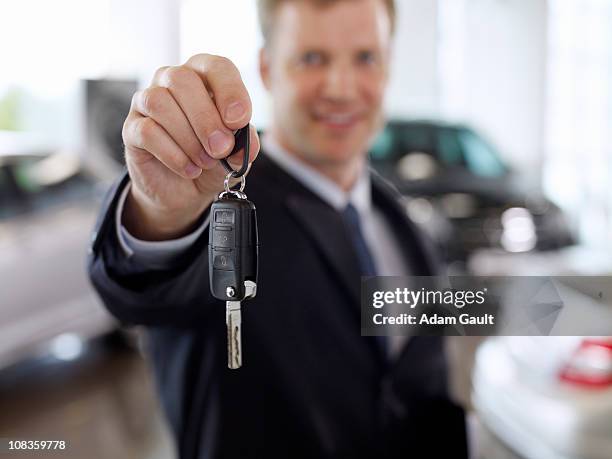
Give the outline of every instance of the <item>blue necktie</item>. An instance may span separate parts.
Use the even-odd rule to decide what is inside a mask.
[[[351,240],[357,255],[361,276],[376,276],[377,272],[375,263],[366,243],[361,227],[360,217],[355,207],[349,203],[343,211],[342,214],[350,234]],[[373,336],[375,341],[385,357],[387,352],[387,341],[385,336]]]
[[[362,232],[360,218],[356,209],[350,202],[343,211],[342,214],[349,230],[353,245],[359,262],[360,274],[363,276],[376,276],[376,265],[368,248]]]

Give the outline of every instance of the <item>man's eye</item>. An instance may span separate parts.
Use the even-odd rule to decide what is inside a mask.
[[[358,53],[357,58],[358,63],[363,64],[371,65],[377,62],[377,58],[376,53],[372,51],[365,50]]]
[[[321,52],[311,51],[312,52],[307,52],[302,55],[300,61],[303,65],[312,66],[316,66],[324,64],[324,57]]]

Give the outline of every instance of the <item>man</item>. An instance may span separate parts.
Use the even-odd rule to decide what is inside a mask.
[[[387,81],[394,12],[392,0],[270,0],[258,2],[265,44],[260,56],[261,77],[273,100],[271,129],[262,137],[263,153],[255,162],[260,140],[252,129],[252,166],[245,191],[257,207],[260,238],[260,272],[257,297],[243,304],[243,368],[227,369],[225,305],[211,296],[208,283],[207,210],[221,189],[225,173],[218,160],[227,156],[233,148],[232,131],[248,124],[251,114],[250,98],[233,63],[222,57],[196,54],[183,65],[158,69],[149,88],[136,94],[123,129],[128,173],[113,190],[100,219],[90,261],[90,276],[108,308],[122,323],[146,325],[149,351],[163,403],[181,458],[422,457],[466,457],[464,413],[449,400],[441,338],[420,336],[394,347],[393,343],[360,336],[359,292],[361,275],[434,275],[436,265],[414,226],[407,220],[392,191],[367,169],[366,153],[370,142],[381,126],[383,94]],[[230,157],[236,167],[241,159]]]

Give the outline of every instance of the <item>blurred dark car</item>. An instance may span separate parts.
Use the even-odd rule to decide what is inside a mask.
[[[104,186],[97,180],[83,172],[77,156],[64,154],[29,154],[10,155],[0,154],[0,369],[23,359],[51,351],[54,356],[67,359],[78,354],[82,341],[114,330],[117,326],[100,304],[88,281],[85,270],[85,261],[91,232]]]
[[[520,252],[557,249],[574,243],[572,232],[561,210],[535,187],[528,187],[500,158],[496,150],[484,139],[473,130],[465,126],[426,121],[390,121],[371,149],[371,165],[384,177],[392,182],[406,198],[407,211],[413,219],[424,226],[438,243],[449,261],[465,261],[473,251],[483,248],[500,248],[509,252]]]

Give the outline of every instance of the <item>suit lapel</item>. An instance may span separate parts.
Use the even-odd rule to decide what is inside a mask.
[[[418,276],[427,276],[439,274],[441,268],[435,254],[435,251],[430,242],[424,238],[421,232],[407,216],[399,201],[400,193],[388,182],[372,170],[371,176],[372,180],[372,202],[384,215],[389,225],[395,234],[401,251],[409,267],[409,275]]]
[[[342,286],[350,297],[352,303],[359,306],[360,302],[360,274],[358,268],[358,262],[347,236],[341,217],[334,209],[319,200],[297,194],[291,194],[286,199],[286,205],[290,212],[314,241],[314,245],[321,253],[323,257],[339,280]]]
[[[285,201],[287,208],[313,240],[314,244],[332,269],[354,304],[360,305],[360,276],[357,258],[344,227],[341,216],[331,207],[288,175],[285,178],[293,182]],[[373,205],[381,210],[397,237],[403,254],[411,267],[411,275],[431,275],[436,272],[435,263],[426,241],[419,238],[419,232],[408,219],[400,206],[398,198],[399,193],[394,189],[376,173],[371,173]]]
[[[318,199],[311,198],[300,195],[291,195],[286,198],[286,205],[304,231],[312,238],[314,247],[318,250],[336,278],[339,286],[348,294],[351,307],[347,312],[355,319],[357,327],[361,318],[360,310],[361,304],[361,277],[358,267],[358,261],[345,229],[341,216],[332,208]],[[384,354],[374,337],[361,337],[364,341],[381,369],[384,365],[385,359]],[[341,316],[332,315],[333,320]]]
[[[338,284],[347,294],[357,313],[359,312],[360,298],[360,275],[358,267],[358,261],[346,232],[342,218],[333,208],[265,155],[260,155],[257,161],[258,170],[268,187],[272,187],[276,196],[281,189],[285,195],[282,199],[285,206],[289,213],[298,223],[301,229],[312,239],[314,247],[330,267],[333,274],[338,279]]]

